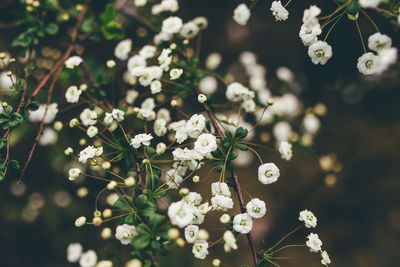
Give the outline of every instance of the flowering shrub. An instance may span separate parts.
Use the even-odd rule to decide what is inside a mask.
[[[86,136],[65,148],[65,155],[69,158],[67,178],[76,184],[85,177],[103,185],[97,196],[93,215],[85,214],[75,220],[75,227],[101,226],[111,221],[114,232],[108,227],[103,229],[101,235],[106,239],[114,235],[123,245],[131,248],[130,259],[124,266],[158,266],[157,256],[180,247],[191,246],[194,257],[204,260],[215,245],[222,244],[226,253],[238,250],[237,240],[241,234],[246,237],[253,256],[248,263],[255,266],[279,265],[279,252],[292,247],[307,246],[325,266],[332,263],[317,233],[310,233],[301,245],[281,245],[287,238],[301,228],[316,228],[318,219],[311,211],[305,210],[299,212],[301,224],[272,246],[256,247],[251,231],[254,223],[268,212],[268,206],[262,198],[253,198],[245,194],[246,180],[253,177],[239,177],[236,167],[248,165],[255,157],[259,162],[258,170],[253,172],[263,186],[278,182],[281,174],[279,164],[265,161],[257,151],[267,147],[255,141],[257,127],[270,127],[273,137],[265,134],[259,138],[273,138],[276,145],[271,153],[279,153],[283,160],[290,162],[295,152],[310,147],[321,126],[320,118],[326,113],[326,107],[322,104],[307,108],[295,94],[286,92],[278,86],[272,91],[267,87],[266,70],[258,61],[254,53],[245,51],[238,55],[238,64],[247,77],[244,81],[219,69],[222,59],[219,53],[209,54],[204,62],[199,57],[203,32],[208,26],[206,17],[198,17],[185,21],[174,13],[180,8],[177,0],[149,1],[141,0],[94,4],[87,0],[83,3],[26,0],[20,2],[26,10],[21,20],[26,28],[11,44],[20,50],[18,61],[8,53],[1,53],[0,58],[5,71],[1,75],[2,94],[8,97],[2,100],[0,122],[4,132],[0,145],[2,156],[0,180],[13,172],[22,180],[38,144],[44,146],[56,143],[63,130],[77,137],[81,132]],[[397,60],[397,49],[393,47],[389,36],[382,34],[364,9],[373,8],[386,14],[391,19],[398,16],[398,4],[389,5],[385,1],[337,1],[338,8],[325,17],[319,17],[322,11],[316,5],[305,10],[299,35],[313,63],[325,65],[332,56],[333,49],[326,41],[333,28],[345,15],[357,25],[365,54],[358,59],[357,67],[362,74],[369,75],[381,73]],[[10,140],[14,129],[37,123],[38,130],[27,157],[22,165],[10,156]],[[68,31],[70,38],[63,54],[59,55],[56,62],[44,72],[46,65],[34,60],[40,48],[46,55],[44,42],[61,30]],[[85,253],[81,243],[71,243],[67,249],[67,261],[78,262],[82,267],[113,266],[113,261],[106,259],[100,260],[96,252],[89,249]],[[87,57],[82,44],[92,43],[101,46],[103,42],[116,43],[113,53],[106,62]],[[128,34],[118,19],[120,14],[142,25],[141,31],[153,33],[144,45]],[[367,52],[357,20],[359,12],[370,19],[377,32],[368,38],[368,47],[372,52]],[[244,2],[233,11],[233,19],[240,25],[246,25],[251,18],[251,9],[260,3],[256,0],[248,7]],[[280,1],[272,1],[270,9],[277,22],[289,19],[288,0],[284,7]],[[284,85],[294,83],[297,79],[291,70],[285,67],[278,69],[276,78]],[[207,217],[219,218],[222,230],[210,236],[209,232],[201,226]],[[322,170],[331,171],[333,158],[326,156],[320,158]],[[202,195],[189,189],[199,182],[211,193]],[[63,97],[55,99],[55,89],[59,82]],[[99,199],[105,197],[108,207],[100,207]],[[330,26],[323,40],[318,39],[326,26]],[[221,266],[221,259],[212,259],[212,266]],[[58,120],[61,111],[70,111],[63,117],[63,121]]]

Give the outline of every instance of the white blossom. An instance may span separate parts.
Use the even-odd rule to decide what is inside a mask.
[[[69,69],[73,69],[81,64],[82,60],[83,61],[81,57],[77,56],[71,56],[73,57],[69,57],[65,62],[65,67]]]
[[[200,154],[200,155],[205,156],[214,151],[217,149],[216,137],[215,136],[211,134],[206,133],[200,135],[194,144],[194,150]]]
[[[198,230],[199,232],[199,227],[196,225],[189,225],[184,229],[185,237],[186,241],[189,243],[193,243],[197,240]]]
[[[276,21],[283,21],[288,19],[289,13],[286,8],[282,6],[281,1],[273,1],[270,9],[275,17]]]
[[[77,103],[82,92],[83,91],[79,90],[77,86],[70,86],[67,90],[65,95],[67,102],[72,103]]]
[[[155,80],[153,81],[152,81],[150,85],[151,91],[152,94],[156,94],[162,91],[162,84],[159,80]]]
[[[136,90],[130,89],[132,90],[128,90],[126,94],[125,100],[127,103],[132,105],[138,96],[139,94]]]
[[[162,32],[169,34],[173,34],[177,33],[181,30],[183,23],[181,18],[174,16],[173,16],[166,18],[162,23]]]
[[[79,162],[84,163],[86,163],[88,159],[95,157],[96,153],[96,148],[93,146],[88,146],[79,153]]]
[[[135,137],[131,139],[130,144],[136,149],[138,149],[141,145],[145,146],[149,146],[150,144],[150,140],[154,139],[153,138],[151,134],[147,134],[143,133],[142,134],[138,134],[134,136]]]
[[[318,24],[318,16],[320,15],[321,11],[322,10],[318,7],[314,5],[311,5],[309,8],[304,10],[303,16],[302,20],[304,25],[309,26],[309,27]]]
[[[191,21],[184,24],[180,31],[180,35],[184,38],[188,39],[192,39],[194,37],[198,34],[200,30],[199,27],[193,22]]]
[[[329,256],[327,252],[326,251],[322,251],[321,254],[321,262],[322,264],[328,266],[326,265],[331,264],[331,261]]]
[[[121,60],[127,60],[130,52],[131,52],[132,48],[132,40],[128,39],[124,39],[117,44],[114,50],[114,56]]]
[[[378,7],[378,6],[381,2],[383,0],[359,0],[359,5],[363,8],[374,8]]]
[[[242,233],[240,234],[245,234],[249,233],[252,229],[253,225],[253,222],[251,216],[247,213],[243,213],[235,216],[233,220],[233,229],[237,232]]]
[[[301,211],[299,214],[299,219],[300,221],[304,221],[306,227],[309,228],[315,228],[317,224],[317,219],[314,214],[306,209],[306,210]]]
[[[91,250],[89,250],[81,255],[81,257],[79,261],[80,266],[83,267],[92,267],[96,265],[97,261],[97,255],[95,251]]]
[[[167,147],[165,143],[161,142],[157,144],[156,149],[156,153],[159,154],[159,155],[164,153]]]
[[[168,187],[172,189],[177,189],[179,186],[183,181],[183,180],[182,176],[179,175],[176,169],[170,169],[170,170],[166,172],[166,182]]]
[[[208,249],[208,242],[207,242],[203,240],[198,240],[196,241],[195,241],[193,246],[192,251],[195,257],[199,259],[205,259],[208,254],[209,254]]]
[[[193,211],[190,205],[182,201],[178,201],[180,202],[175,202],[170,205],[168,209],[168,215],[172,224],[178,226],[179,228],[183,228],[190,224],[192,222],[193,216]]]
[[[183,69],[177,68],[173,68],[172,70],[171,68],[169,75],[170,73],[170,80],[176,80],[180,78],[180,77],[183,73]]]
[[[246,208],[247,212],[251,217],[256,218],[260,218],[264,216],[266,212],[266,206],[265,202],[257,198],[252,199],[248,204],[247,202]]]
[[[194,114],[187,122],[185,128],[187,133],[189,137],[193,138],[197,138],[202,132],[205,127],[205,122],[206,120],[204,116],[200,114]]]
[[[316,42],[318,40],[317,36],[319,36],[322,32],[319,22],[315,24],[310,25],[308,24],[303,24],[300,29],[299,36],[305,46],[309,46]]]
[[[251,15],[250,9],[246,6],[248,5],[241,3],[243,4],[239,4],[234,10],[233,18],[235,22],[241,25],[246,25]]]
[[[163,136],[165,135],[167,131],[167,127],[166,126],[167,122],[163,119],[156,119],[154,123],[154,132],[156,136]]]
[[[120,240],[121,244],[126,245],[130,244],[132,240],[137,234],[136,227],[133,225],[124,224],[122,225],[117,226],[116,230],[115,237],[117,240]]]
[[[378,32],[368,37],[368,47],[372,50],[376,52],[383,49],[390,48],[392,45],[392,41],[390,37],[384,34]]]
[[[96,124],[98,115],[97,114],[95,111],[88,108],[86,108],[81,112],[80,117],[81,123],[87,126],[93,125]]]
[[[232,196],[231,195],[231,193],[227,184],[223,182],[213,182],[211,186],[212,196],[220,195],[228,197]]]
[[[291,160],[292,156],[293,156],[292,145],[292,144],[286,141],[281,141],[279,145],[279,153],[280,151],[281,158],[287,161]]]
[[[73,263],[77,262],[80,258],[82,254],[83,250],[83,248],[81,244],[79,243],[70,243],[67,248],[67,258],[68,262]]]
[[[316,252],[321,251],[322,241],[319,239],[318,234],[317,234],[312,233],[307,236],[308,240],[306,241],[306,245],[310,248],[310,252]]]
[[[277,181],[280,175],[280,173],[278,167],[273,163],[266,163],[258,167],[258,178],[261,183],[265,184],[269,184],[273,183]]]
[[[202,78],[199,83],[199,90],[203,93],[207,95],[213,94],[217,91],[218,85],[217,79],[215,77],[211,76],[207,76],[203,78]]]
[[[231,231],[228,230],[224,232],[223,236],[224,244],[224,248],[225,252],[230,252],[233,248],[233,250],[237,250],[238,246],[237,247],[236,239],[234,235]]]
[[[53,145],[57,142],[58,136],[56,131],[49,127],[45,127],[38,141],[38,144],[42,146]]]
[[[216,195],[211,198],[211,204],[213,209],[217,211],[226,211],[233,208],[233,200],[229,197],[221,195]]]
[[[316,41],[316,42],[310,45],[308,50],[308,54],[314,64],[319,64],[324,65],[332,56],[332,48],[330,45],[323,41]]]
[[[45,124],[47,124],[53,122],[59,110],[58,109],[58,105],[57,103],[53,103],[48,105],[46,104],[41,104],[37,110],[33,111],[29,111],[29,120],[32,122],[40,122],[43,120]],[[47,113],[46,110],[46,106],[47,108]]]

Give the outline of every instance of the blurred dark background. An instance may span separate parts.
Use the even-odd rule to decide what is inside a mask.
[[[327,40],[333,46],[333,56],[325,66],[316,66],[312,64],[298,36],[303,9],[316,2],[327,13],[335,8],[333,1],[293,1],[288,7],[290,14],[287,22],[275,22],[269,10],[270,1],[259,1],[247,26],[239,27],[232,20],[233,9],[242,1],[222,0],[180,0],[181,8],[178,14],[187,20],[195,16],[204,15],[209,19],[209,28],[204,32],[201,55],[203,59],[209,52],[220,52],[223,56],[223,68],[236,61],[239,53],[244,50],[254,51],[259,57],[259,62],[267,67],[269,77],[274,77],[275,69],[285,65],[294,71],[302,86],[301,98],[307,107],[323,101],[326,105],[329,113],[322,119],[322,128],[313,145],[316,154],[335,153],[342,166],[333,182],[325,179],[325,173],[319,169],[318,158],[306,159],[296,150],[294,159],[286,164],[275,155],[263,154],[263,158],[279,163],[281,167],[281,177],[279,182],[267,187],[260,187],[254,172],[257,162],[253,166],[239,170],[239,177],[246,177],[245,188],[267,201],[268,213],[262,224],[262,231],[257,235],[259,248],[263,238],[269,247],[298,225],[298,212],[306,208],[313,211],[319,219],[316,231],[324,243],[323,247],[329,252],[333,266],[400,266],[398,254],[400,247],[400,211],[399,207],[400,191],[400,101],[399,64],[394,66],[380,78],[367,79],[359,74],[356,67],[357,58],[362,54],[362,48],[354,23],[345,17],[335,28]],[[52,147],[40,148],[35,155],[28,172],[23,180],[23,186],[17,186],[15,180],[7,179],[0,184],[0,246],[1,266],[73,266],[66,262],[65,247],[71,242],[81,242],[85,249],[96,249],[104,259],[107,249],[119,243],[114,240],[102,241],[99,236],[100,229],[89,227],[77,229],[72,225],[77,216],[91,213],[98,188],[95,183],[85,183],[89,190],[89,195],[82,199],[76,196],[77,186],[71,184],[61,171],[64,145],[57,149]],[[209,266],[212,258],[219,257],[226,266],[240,266],[248,261],[250,255],[245,238],[241,237],[238,253],[224,254],[220,245],[203,261],[194,259],[188,249],[187,253],[177,253],[161,261],[168,262],[163,266]],[[321,266],[319,259],[305,248],[287,250],[284,255],[294,258],[289,261],[279,261],[281,266]],[[400,42],[398,28],[372,11],[371,15],[384,33],[392,37],[394,46],[398,47]],[[18,29],[0,29],[0,50],[7,50],[11,39],[18,34]],[[373,32],[373,26],[361,15],[359,21],[365,39]],[[303,243],[309,231],[302,230],[287,241],[296,244]],[[14,6],[3,5],[0,14],[11,13]],[[126,255],[129,249],[123,248]]]

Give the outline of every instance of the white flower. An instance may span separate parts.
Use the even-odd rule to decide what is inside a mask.
[[[378,54],[379,58],[380,71],[382,72],[386,70],[389,66],[397,62],[397,56],[398,52],[397,48],[393,47],[389,48],[386,48],[379,50]]]
[[[241,84],[237,82],[232,82],[234,83],[229,84],[226,91],[226,98],[229,100],[233,102],[236,102],[247,99],[254,98],[254,92],[250,91],[249,90],[249,89],[245,87]]]
[[[67,90],[65,95],[67,102],[72,103],[77,103],[82,92],[83,91],[79,90],[77,86],[70,86]]]
[[[196,225],[189,225],[184,229],[185,237],[186,241],[189,243],[193,243],[197,240],[198,230],[199,232],[199,227]]]
[[[151,45],[145,45],[145,47],[144,45],[140,51],[139,50],[139,55],[146,59],[151,58],[156,54],[154,53],[158,50],[157,49],[155,46]]]
[[[155,107],[155,102],[153,98],[147,98],[142,102],[141,107],[141,109],[148,110],[153,110]]]
[[[88,159],[90,159],[94,157],[96,153],[96,148],[93,146],[89,146],[87,147],[79,153],[79,162],[84,163],[86,163]]]
[[[276,21],[283,21],[288,19],[289,13],[286,8],[282,6],[281,1],[273,1],[270,9],[275,17]]]
[[[195,192],[189,192],[189,194],[188,194],[181,199],[187,203],[187,204],[197,206],[201,204],[202,199],[201,195]]]
[[[91,250],[88,251],[82,254],[81,259],[80,257],[79,263],[81,267],[92,267],[96,265],[97,261],[97,256],[95,251]]]
[[[160,155],[161,154],[163,154],[166,150],[167,147],[165,143],[160,142],[160,143],[157,144],[156,149],[156,153]]]
[[[131,89],[133,90],[128,90],[126,94],[125,101],[129,104],[133,104],[137,97],[138,97],[139,93],[135,90]]]
[[[248,99],[244,101],[243,100],[241,107],[242,105],[242,107],[246,112],[251,113],[255,111],[256,105],[255,101],[252,99]]]
[[[71,56],[73,57],[69,57],[65,62],[65,67],[69,69],[73,69],[81,64],[82,60],[83,61],[81,57],[77,56]]]
[[[378,7],[378,6],[381,2],[383,0],[359,0],[359,3],[362,8],[374,8]]]
[[[51,128],[47,127],[43,130],[43,131],[38,141],[38,144],[42,146],[52,145],[56,143],[58,138],[57,132]]]
[[[222,60],[222,56],[218,53],[216,52],[212,52],[214,53],[211,53],[207,56],[205,64],[207,69],[211,70],[215,70],[220,64]]]
[[[264,216],[266,212],[266,206],[265,202],[257,198],[252,199],[248,204],[247,202],[246,208],[247,212],[251,217],[256,218],[260,218]]]
[[[214,184],[213,182],[211,186],[212,196],[220,195],[228,197],[232,196],[231,195],[231,193],[227,184],[223,182],[215,182]]]
[[[114,108],[111,113],[111,114],[113,118],[114,119],[118,122],[120,122],[124,120],[125,112],[121,110],[117,109]]]
[[[209,206],[208,202],[206,202],[204,203],[198,207],[201,214],[205,215],[206,214],[211,210],[213,209],[211,208],[213,207]]]
[[[213,209],[217,211],[227,211],[228,209],[232,209],[234,204],[231,198],[226,196],[221,195],[217,195],[211,198],[211,204]]]
[[[159,80],[155,80],[150,84],[151,92],[152,94],[156,94],[162,91],[162,84]]]
[[[277,139],[280,141],[284,141],[289,140],[292,134],[292,129],[289,123],[285,121],[281,121],[281,122],[275,124],[273,129],[273,133],[276,139]],[[274,105],[275,107],[275,104]]]
[[[128,56],[130,52],[132,49],[132,40],[128,39],[127,39],[120,41],[116,46],[114,50],[114,54],[117,58],[121,60],[125,60],[128,59]]]
[[[392,41],[390,37],[384,34],[378,32],[368,37],[368,47],[372,50],[378,52],[378,51],[383,49],[390,48],[392,45]]]
[[[135,135],[135,137],[131,139],[130,144],[136,149],[137,149],[141,146],[139,145],[149,146],[150,144],[150,140],[154,139],[153,138],[151,134],[147,134],[143,133],[141,134],[139,134]]]
[[[197,17],[192,20],[192,22],[196,24],[200,29],[204,29],[208,27],[208,21],[206,17],[200,16],[201,17]]]
[[[121,244],[126,245],[130,244],[132,240],[137,234],[136,227],[132,225],[124,224],[122,225],[117,226],[116,230],[115,237],[117,240],[120,240]]]
[[[166,182],[168,187],[172,189],[177,189],[179,186],[183,181],[183,180],[182,176],[179,175],[177,170],[175,169],[170,169],[170,170],[166,172]]]
[[[317,224],[317,219],[311,211],[308,211],[307,209],[302,211],[299,214],[299,219],[300,221],[304,221],[306,227],[309,228],[315,228]]]
[[[316,116],[313,114],[307,114],[303,119],[303,124],[305,131],[313,135],[317,133],[320,128],[321,123],[317,116]]]
[[[230,252],[233,248],[233,250],[237,250],[238,247],[236,243],[236,239],[234,235],[231,231],[227,230],[228,231],[225,231],[223,236],[224,244],[224,248],[225,252]]]
[[[158,58],[158,63],[159,63],[161,68],[166,71],[169,69],[169,65],[170,65],[172,60],[172,56],[170,56],[172,50],[168,48],[164,49],[163,49],[159,57]]]
[[[175,68],[171,69],[171,70],[169,74],[170,74],[170,80],[174,80],[179,79],[183,72],[183,69],[178,68]]]
[[[302,20],[304,25],[309,26],[309,27],[318,24],[318,18],[317,18],[320,14],[321,13],[321,9],[318,7],[314,5],[311,5],[309,9],[305,9],[304,11]]]
[[[212,76],[207,76],[203,78],[202,78],[199,83],[199,90],[203,93],[207,95],[208,95],[212,94],[216,92],[218,87],[218,83],[216,78]]]
[[[180,31],[180,34],[183,38],[190,39],[196,36],[200,30],[198,26],[193,22],[188,22],[184,24]]]
[[[195,224],[202,224],[204,221],[205,217],[202,213],[198,207],[192,206],[193,216],[192,222],[190,223]]]
[[[303,24],[300,29],[299,36],[305,46],[309,46],[317,41],[317,36],[321,34],[322,32],[321,28],[319,23],[315,23],[317,24],[309,25]]]
[[[207,96],[203,94],[199,94],[197,99],[199,103],[203,103],[207,101]]]
[[[216,137],[215,136],[211,134],[206,133],[200,135],[194,144],[194,150],[200,154],[200,155],[205,156],[217,149]]]
[[[206,120],[204,116],[200,114],[195,114],[187,121],[186,126],[186,131],[190,138],[197,138],[202,132],[205,126],[205,122]]]
[[[166,122],[170,122],[171,121],[170,112],[169,110],[165,108],[162,108],[157,111],[157,119],[162,119],[166,121]]]
[[[91,138],[97,135],[98,133],[98,128],[94,126],[90,126],[87,130],[87,135]]]
[[[286,160],[287,161],[291,160],[291,159],[293,155],[292,146],[293,145],[286,141],[281,141],[279,147],[279,151],[282,159]]]
[[[208,249],[208,242],[207,242],[203,240],[197,240],[196,242],[195,240],[192,250],[193,253],[195,258],[201,259],[205,259],[208,254],[209,254]]]
[[[326,265],[331,264],[331,261],[329,256],[327,252],[326,251],[322,251],[321,256],[321,262],[322,264],[328,266]]]
[[[85,108],[81,113],[80,115],[80,119],[84,125],[88,126],[96,124],[98,115],[97,114],[94,110],[90,110],[89,108]]]
[[[269,184],[273,183],[277,181],[280,175],[280,173],[278,167],[273,163],[266,163],[258,167],[258,178],[261,183],[265,184]]]
[[[293,82],[295,77],[293,71],[288,68],[284,66],[280,66],[276,71],[276,74],[279,79],[285,82],[291,83],[292,82]]]
[[[134,55],[128,59],[127,66],[127,68],[132,75],[135,76],[139,76],[141,72],[147,65],[146,60],[143,56],[139,55]]]
[[[47,106],[47,104],[41,104],[37,110],[33,111],[29,111],[29,120],[32,122],[40,122],[43,120],[45,124],[51,123],[55,118],[59,110],[58,109],[58,105],[57,103],[53,103]],[[46,106],[47,108],[47,113],[46,110]]]
[[[81,175],[81,170],[78,168],[71,168],[68,173],[69,175],[69,180],[74,180]]]
[[[235,231],[240,233],[242,234],[246,234],[250,232],[253,226],[253,222],[251,216],[247,213],[242,213],[244,214],[239,214],[234,217],[233,222],[233,227]]]
[[[156,119],[154,123],[154,131],[155,135],[160,136],[161,136],[165,135],[167,131],[167,127],[166,126],[167,122],[163,119]]]
[[[104,147],[100,146],[96,148],[95,151],[95,155],[96,157],[100,157],[103,153],[103,148]]]
[[[174,16],[172,16],[165,19],[162,24],[162,32],[169,34],[173,34],[177,33],[181,30],[183,23],[181,18]]]
[[[75,225],[76,227],[80,227],[83,226],[86,222],[86,217],[82,216],[78,217],[75,221]]]
[[[371,52],[367,52],[360,57],[358,58],[357,67],[360,73],[361,73],[365,75],[371,75],[379,73],[381,71],[379,63],[379,57]]]
[[[324,65],[332,56],[332,47],[327,43],[323,41],[316,41],[316,42],[309,46],[308,53],[309,56],[314,64],[319,64]]]
[[[78,261],[82,254],[83,249],[81,244],[79,243],[70,243],[67,248],[67,258],[68,262],[73,263]]]
[[[321,250],[322,243],[323,242],[319,239],[318,234],[311,233],[311,234],[307,236],[308,240],[306,241],[306,245],[310,248],[310,252],[317,252]]]
[[[238,5],[234,10],[233,18],[235,22],[241,25],[246,25],[251,15],[250,9],[246,6],[248,5],[241,3],[243,4]]]
[[[183,201],[178,201],[180,202],[175,202],[170,205],[168,209],[168,215],[170,220],[172,224],[178,226],[179,228],[183,228],[190,224],[192,222],[193,216],[193,211],[190,205],[189,205]]]
[[[108,125],[112,124],[114,121],[112,114],[112,113],[107,112],[105,113],[104,122],[107,126]]]

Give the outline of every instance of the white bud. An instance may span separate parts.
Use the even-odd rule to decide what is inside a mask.
[[[106,66],[111,69],[112,67],[113,69],[116,65],[116,62],[113,60],[109,60],[106,62]]]
[[[224,224],[229,223],[230,221],[230,216],[227,214],[223,214],[220,218],[220,222]]]
[[[86,217],[82,216],[78,218],[77,218],[75,222],[75,226],[78,227],[82,227],[86,222]]]
[[[203,103],[207,101],[207,97],[203,94],[199,94],[198,97],[198,101],[199,103]]]
[[[124,182],[126,186],[130,187],[135,185],[136,183],[136,181],[134,177],[131,176],[127,178],[127,180],[126,178]]]

